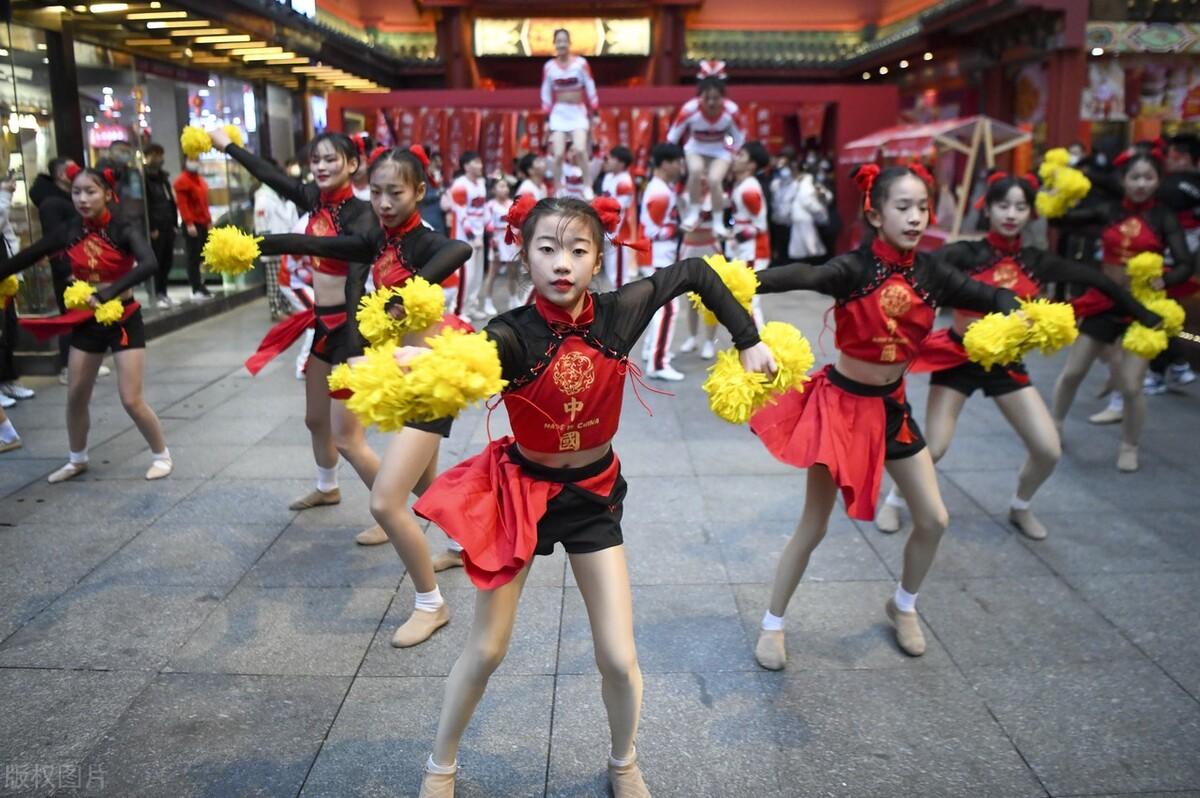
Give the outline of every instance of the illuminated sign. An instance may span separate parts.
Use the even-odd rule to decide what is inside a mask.
[[[586,56],[647,56],[650,52],[650,19],[574,18],[476,19],[474,25],[474,55],[480,56],[551,57],[555,55],[553,37],[556,30],[563,28],[571,34],[571,52]]]

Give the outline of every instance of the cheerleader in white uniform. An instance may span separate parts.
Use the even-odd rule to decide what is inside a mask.
[[[553,175],[561,181],[568,138],[573,146],[572,160],[583,175],[587,173],[588,136],[590,128],[590,116],[599,109],[596,87],[587,61],[581,56],[573,56],[570,51],[570,33],[563,28],[554,32],[555,57],[545,63],[541,88],[541,103],[543,112],[549,113],[548,123],[553,161]],[[590,200],[592,193],[590,187],[584,186],[585,199]]]

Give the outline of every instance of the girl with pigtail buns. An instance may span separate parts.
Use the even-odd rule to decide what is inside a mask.
[[[506,654],[521,593],[536,555],[550,554],[559,542],[565,547],[588,612],[610,731],[608,774],[616,798],[645,798],[650,794],[641,775],[635,744],[641,704],[642,682],[634,643],[632,601],[621,528],[625,485],[611,442],[617,430],[626,375],[640,377],[628,354],[659,307],[685,292],[697,292],[731,333],[746,371],[773,373],[774,361],[751,320],[711,267],[699,258],[682,261],[611,293],[593,294],[587,289],[602,267],[605,238],[618,228],[620,204],[606,196],[591,205],[576,199],[535,199],[520,195],[508,213],[509,237],[520,244],[520,257],[531,273],[535,301],[491,319],[482,334],[495,350],[505,387],[501,393],[514,435],[490,442],[482,453],[442,473],[416,503],[415,512],[439,525],[463,547],[466,572],[478,589],[473,623],[465,648],[450,672],[433,750],[426,763],[421,798],[449,798],[454,795],[459,743],[491,676]],[[394,356],[404,369],[423,353],[420,348],[400,347]]]
[[[370,263],[371,275],[377,294],[407,285],[419,277],[432,286],[436,298],[440,300],[440,283],[456,272],[471,255],[471,245],[446,238],[423,224],[418,209],[426,190],[427,155],[419,145],[408,149],[377,148],[368,155],[368,182],[370,201],[379,223],[364,234],[321,236],[287,234],[266,236],[259,245],[263,254],[291,253],[341,261]],[[433,562],[423,532],[407,506],[410,492],[420,495],[435,477],[440,440],[450,434],[451,418],[424,423],[411,422],[390,438],[371,487],[371,512],[392,543],[410,575],[416,593],[414,611],[392,636],[392,646],[403,648],[420,644],[449,621],[449,609],[437,585],[435,571],[461,564],[458,553],[449,551]],[[447,317],[406,333],[403,342],[418,345],[457,320]],[[383,309],[392,319],[403,320],[408,310],[398,295],[388,300]],[[360,324],[350,321],[350,329],[357,336]],[[355,309],[351,319],[364,317]]]
[[[916,595],[930,567],[948,520],[929,452],[905,398],[904,375],[933,324],[936,307],[943,305],[983,313],[1018,309],[1014,293],[976,281],[916,249],[931,219],[930,175],[919,165],[879,168],[872,164],[859,168],[854,178],[863,195],[868,234],[861,246],[818,267],[798,263],[759,272],[760,294],[809,289],[833,297],[838,360],[816,375],[803,392],[790,391],[752,416],[751,428],[776,459],[807,470],[807,487],[801,521],[781,554],[755,653],[760,666],[776,671],[787,663],[782,617],[814,550],[823,538],[839,490],[852,519],[873,520],[882,473],[886,469],[907,496],[914,523],[905,551],[902,578],[884,610],[894,626],[899,648],[912,657],[925,653],[925,641],[915,609]]]

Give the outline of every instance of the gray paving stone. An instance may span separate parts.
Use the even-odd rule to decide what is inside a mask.
[[[693,584],[722,583],[728,581],[719,545],[704,524],[680,524],[638,523],[635,519],[634,523],[623,523],[623,536],[631,584],[638,585],[663,584]],[[576,586],[574,574],[568,566],[566,575],[567,585]]]
[[[32,483],[38,473],[49,473],[63,464],[57,458],[25,458],[17,460],[11,459],[0,460],[0,496],[6,496]]]
[[[177,428],[172,434],[172,442],[183,444],[241,444],[254,445],[272,430],[275,425],[271,415],[244,416],[230,416],[217,410],[206,414]]]
[[[1145,513],[1141,514],[1159,537],[1168,542],[1178,551],[1185,555],[1187,560],[1200,561],[1200,536],[1195,531],[1195,518],[1193,513],[1185,511],[1173,511],[1161,513]]]
[[[1016,432],[1009,429],[1006,421],[997,416],[990,428],[998,434],[974,434],[965,422],[961,420],[950,448],[937,464],[938,469],[944,472],[965,471],[993,471],[1017,473],[1028,454]],[[922,414],[921,424],[924,429],[924,418]]]
[[[919,658],[912,658],[900,651],[895,642],[894,632],[886,617],[884,604],[894,591],[892,583],[870,582],[801,582],[790,603],[786,617],[787,674],[791,674],[820,669],[910,669],[947,668],[953,666],[938,636],[931,634],[926,624],[927,652]],[[747,642],[744,658],[748,667],[759,668],[752,655],[770,596],[770,586],[766,584],[742,584],[734,587],[739,612]]]
[[[634,632],[641,669],[645,673],[706,672],[747,670],[745,638],[741,628],[731,587],[722,585],[644,585],[633,587]],[[596,673],[591,631],[582,597],[577,589],[567,588],[564,594],[558,673]]]
[[[300,795],[305,796],[376,796],[415,795],[419,788],[423,767],[434,739],[445,683],[445,678],[417,677],[409,678],[358,678],[354,683]],[[542,796],[544,788],[554,686],[550,676],[496,676],[492,678],[460,746],[456,798],[482,798],[486,796]]]
[[[1068,667],[1018,667],[969,669],[966,674],[1039,779],[1053,795],[1195,789],[1200,783],[1200,705],[1149,661],[1118,661],[1110,663]]]
[[[306,442],[285,444],[256,444],[221,472],[220,477],[224,479],[235,479],[253,481],[264,478],[273,479],[313,479],[316,468],[310,444]],[[343,463],[347,467],[340,470],[348,472],[347,477],[353,473],[348,467],[349,463]]]
[[[653,796],[783,796],[791,794],[779,781],[777,735],[773,724],[764,718],[765,690],[757,675],[748,673],[647,674],[644,679],[644,699],[636,747],[643,775]],[[606,769],[610,740],[600,689],[600,676],[563,676],[558,679],[546,796],[609,796]]]
[[[1018,540],[1019,533],[986,516],[951,516],[950,526],[943,536],[933,565],[926,581],[991,577],[1037,576],[1050,575],[1050,570]],[[907,531],[888,535],[872,529],[864,533],[867,540],[883,559],[894,577],[899,578],[903,559],[903,552],[908,536]]]
[[[960,667],[1101,662],[1123,659],[1138,659],[1142,656],[1119,632],[1060,580],[1053,577],[1029,577],[1009,579],[984,579],[949,582],[933,580],[922,590],[919,605],[926,622]]]
[[[1037,499],[1039,507],[1063,512],[1084,511],[1109,511],[1116,509],[1112,486],[1077,480],[1056,479],[1056,475],[1052,475],[1038,491]],[[963,489],[989,513],[1001,517],[1006,516],[1016,485],[1016,474],[1007,475],[989,471],[957,471],[946,475],[945,479]]]
[[[781,739],[781,781],[792,795],[858,798],[903,796],[994,796],[998,798],[1020,798],[1046,795],[979,697],[955,671],[940,669],[902,673],[888,670],[824,670],[790,673],[784,678],[763,674],[770,710]]]
[[[40,481],[15,495],[19,498],[32,499],[37,505],[34,511],[25,516],[25,521],[30,523],[86,525],[101,519],[107,522],[123,522],[133,526],[145,526],[158,518],[202,486],[199,480],[176,479],[172,476],[162,480],[148,481],[141,479],[127,481],[116,491],[108,480],[83,479],[84,475],[65,483],[51,484]]]
[[[222,595],[233,587],[280,533],[278,525],[252,525],[212,524],[183,527],[158,522],[150,526],[87,577],[87,584],[162,585],[207,587]]]
[[[1189,551],[1186,547],[1192,535],[1174,535],[1175,530],[1186,530],[1188,521],[1181,514],[1145,511],[1053,513],[1038,511],[1038,516],[1051,532],[1046,540],[1026,543],[1028,549],[1060,574],[1076,573],[1151,572],[1199,568],[1200,564],[1200,543]]]
[[[803,506],[805,486],[805,477],[802,471],[793,469],[793,473],[786,475],[739,476],[701,476],[699,480],[706,514],[709,518],[719,518],[728,522],[749,523],[764,519],[779,519],[790,520],[793,524],[799,519]]]
[[[366,587],[395,589],[406,571],[390,542],[372,547],[355,544],[354,537],[362,528],[332,528],[300,527],[293,524],[287,527],[270,545],[246,576],[246,584],[264,587]]]
[[[204,588],[101,584],[81,584],[64,594],[0,645],[0,666],[158,670],[204,620],[220,596]]]
[[[392,648],[392,634],[413,612],[413,589],[411,580],[405,579],[373,639],[361,672],[363,676],[446,676],[465,647],[475,613],[476,589],[469,587],[442,587],[442,594],[450,608],[450,621],[425,642],[411,648]],[[563,592],[561,587],[538,587],[525,584],[517,610],[517,618],[507,656],[496,672],[510,676],[553,675],[558,658],[558,627],[562,609]]]
[[[627,496],[625,500],[623,524],[679,523],[699,524],[703,522],[705,515],[700,482],[696,478],[640,476],[630,479]]]
[[[170,478],[187,480],[211,478],[245,455],[250,448],[241,444],[223,445],[171,444],[168,436],[169,450],[175,467]],[[99,480],[117,480],[142,479],[153,458],[143,449],[121,460],[117,460],[109,467],[96,469],[88,474]],[[55,463],[52,468],[56,468],[62,463]]]
[[[5,719],[0,735],[0,759],[5,771],[5,781],[0,787],[0,795],[43,795],[75,780],[86,782],[88,771],[80,765],[91,749],[153,678],[153,674],[142,672],[109,672],[0,668],[0,691]]]
[[[714,529],[732,582],[768,582],[772,580],[784,547],[794,532],[797,519],[775,519],[767,518],[742,524],[714,523]],[[892,579],[884,564],[859,531],[855,523],[843,515],[835,514],[830,519],[827,534],[813,553],[803,578],[807,581],[863,581]]]
[[[134,701],[117,726],[109,731],[84,766],[101,770],[104,784],[91,789],[65,791],[65,795],[124,796],[261,796],[297,795],[350,682],[340,677],[281,678],[208,674],[161,674]]]
[[[643,438],[636,440],[614,440],[614,449],[620,461],[622,474],[627,479],[634,477],[669,477],[673,476],[688,477],[694,476],[695,470],[686,445],[680,441],[660,440],[649,440]]]
[[[262,588],[242,586],[225,598],[170,662],[171,670],[185,672],[321,676],[325,675],[352,676],[357,671],[388,604],[393,591],[371,588]]]
[[[1168,573],[1088,576],[1072,580],[1085,599],[1200,702],[1200,640],[1194,632],[1194,620],[1200,596],[1200,573]]]
[[[193,493],[177,503],[160,520],[164,523],[175,525],[191,525],[199,523],[271,524],[286,525],[297,513],[288,509],[288,504],[311,488],[311,482],[298,480],[245,480],[213,479],[204,482]]]
[[[728,436],[718,441],[687,440],[687,448],[697,474],[716,476],[754,474],[793,475],[796,469],[774,458],[758,439],[750,434],[734,437],[738,431],[735,427]]]

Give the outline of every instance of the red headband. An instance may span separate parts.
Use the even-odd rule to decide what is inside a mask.
[[[366,156],[367,134],[365,133],[359,133],[352,136],[351,137],[358,151],[360,156]]]
[[[1161,164],[1164,159],[1164,154],[1162,149],[1157,144],[1149,150],[1140,150],[1136,148],[1129,148],[1116,157],[1113,162],[1115,166],[1120,167],[1135,157],[1143,155],[1153,159]]]
[[[1002,171],[996,171],[987,177],[986,182],[989,188],[998,182],[1011,177],[1020,180],[1022,180],[1029,184],[1036,193],[1040,188],[1040,183],[1037,177],[1033,173],[1027,172],[1026,174],[1019,176]],[[986,191],[985,194],[979,197],[974,204],[975,210],[983,210],[986,204]]]
[[[65,173],[68,180],[72,182],[77,177],[79,173],[83,171],[79,165],[71,161],[65,168]]]
[[[388,151],[387,147],[380,145],[374,148],[367,157],[368,166],[373,165],[378,159],[380,157]]]
[[[419,144],[414,144],[409,147],[409,152],[415,156],[421,163],[424,169],[428,171],[430,164],[430,159],[423,146]]]
[[[870,195],[874,183],[880,172],[880,167],[876,164],[865,164],[858,169],[853,178],[856,185],[864,195],[863,206],[864,210],[872,210]]]

